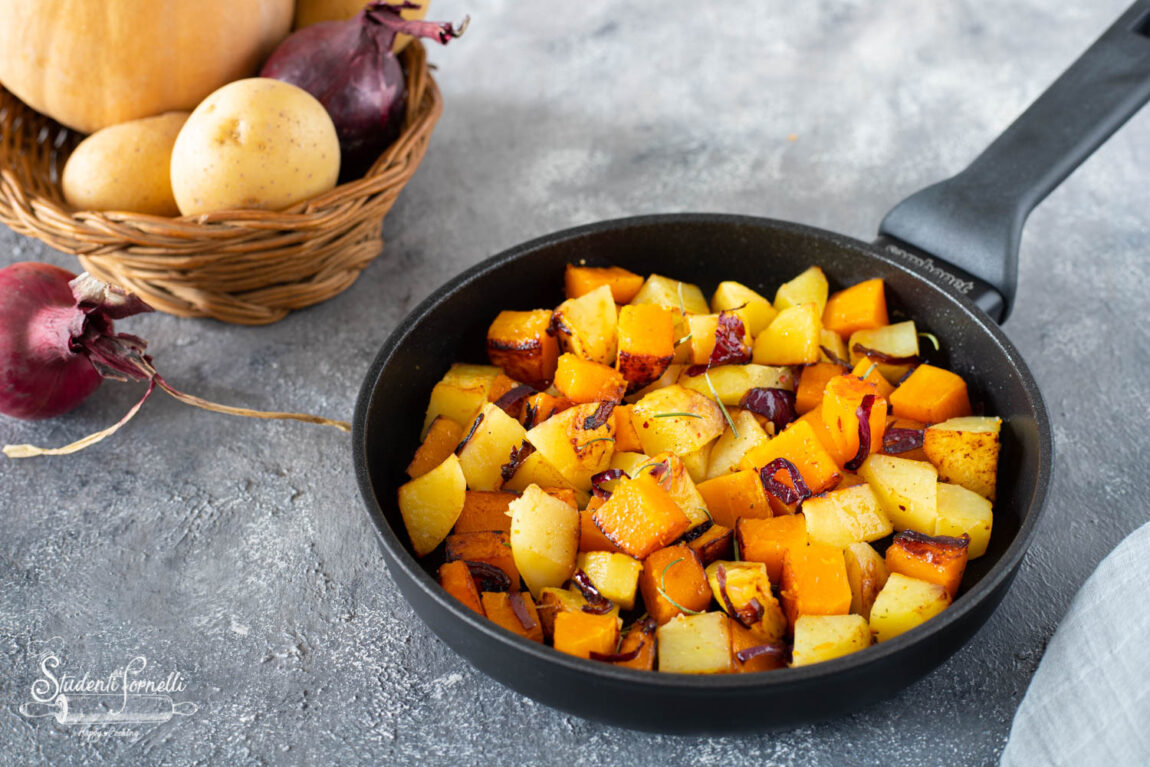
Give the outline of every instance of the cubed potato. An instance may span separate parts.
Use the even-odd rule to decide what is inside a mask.
[[[819,361],[838,364],[840,361],[844,362],[849,360],[849,352],[845,339],[838,333],[823,327],[819,333],[820,354]]]
[[[608,365],[614,365],[616,353],[617,310],[610,287],[604,285],[578,298],[569,299],[560,304],[554,312],[552,327],[557,333],[561,350],[575,354],[585,359]]]
[[[847,615],[802,615],[795,622],[792,666],[797,667],[831,660],[870,647],[872,640],[870,628],[863,616],[851,614]]]
[[[508,491],[521,492],[533,484],[541,487],[567,489],[571,490],[576,493],[576,506],[585,506],[590,492],[576,489],[572,483],[539,452],[533,452],[521,464],[509,480],[504,483],[503,490]]]
[[[782,309],[767,328],[755,338],[752,354],[752,361],[757,364],[768,365],[792,365],[811,364],[820,360],[821,311],[817,303],[809,302]]]
[[[929,427],[924,432],[923,450],[932,464],[937,467],[940,480],[963,486],[994,502],[1000,441],[1001,419],[996,417],[963,417],[948,420]]]
[[[957,594],[967,563],[967,549],[970,537],[965,536],[958,538],[926,535],[912,531],[903,531],[896,535],[886,552],[885,561],[888,571],[905,575],[941,585],[945,588],[952,601]]]
[[[754,364],[732,364],[715,366],[704,374],[685,367],[678,378],[679,385],[712,399],[716,397],[727,407],[735,407],[740,405],[747,392],[754,388],[777,388],[792,391],[795,386],[795,374],[791,368],[779,366]]]
[[[439,569],[439,578],[440,584],[445,590],[468,608],[480,615],[485,615],[480,598],[480,593],[466,563],[462,561],[445,562]]]
[[[919,353],[918,336],[916,327],[913,321],[909,320],[877,328],[857,331],[849,336],[848,347],[850,356],[849,360],[852,366],[856,365],[865,355],[855,347],[859,346],[880,352],[891,357],[916,357]],[[878,362],[877,366],[879,373],[892,383],[898,382],[910,368],[908,364],[890,364]]]
[[[557,339],[549,332],[553,313],[549,310],[528,311],[501,311],[488,329],[487,338],[487,352],[492,364],[502,368],[505,374],[514,380],[539,386],[547,385],[553,378],[559,353]]]
[[[848,581],[851,591],[851,613],[860,615],[868,620],[875,599],[887,581],[889,574],[882,556],[869,543],[853,543],[844,548],[844,558]]]
[[[751,412],[743,409],[731,409],[730,415],[734,428],[728,426],[712,446],[705,478],[711,479],[737,471],[744,455],[751,449],[766,441],[769,437]]]
[[[617,266],[601,267],[594,267],[568,264],[565,271],[566,298],[577,298],[593,291],[604,285],[609,287],[616,304],[625,304],[632,300],[645,281],[642,276]]]
[[[741,559],[748,561],[762,562],[766,565],[768,576],[772,583],[781,583],[783,565],[786,553],[791,550],[803,549],[808,545],[805,518],[802,514],[795,514],[762,519],[741,518],[738,522],[736,528],[737,550]]]
[[[458,453],[460,465],[469,488],[473,490],[497,491],[502,485],[505,477],[512,476],[516,467],[511,462],[510,454],[522,445],[527,434],[519,422],[509,416],[494,403],[487,403],[477,418],[479,423],[474,425]]]
[[[640,574],[643,569],[643,563],[625,554],[599,551],[578,553],[575,569],[584,571],[601,595],[625,610],[633,609]]]
[[[902,634],[925,622],[944,610],[951,604],[951,599],[943,586],[897,573],[892,573],[875,601],[871,611],[869,622],[871,630],[878,642],[886,641]]]
[[[638,451],[632,452],[621,452],[617,450],[613,454],[609,466],[612,469],[621,469],[630,477],[637,475],[638,471],[647,464],[652,463],[652,459],[644,453]]]
[[[938,486],[938,515],[933,535],[957,537],[969,535],[968,558],[973,559],[980,557],[986,552],[989,543],[993,522],[992,505],[990,501],[978,494],[961,486],[940,482]]]
[[[540,619],[530,593],[514,591],[512,592],[481,592],[481,600],[485,613],[490,620],[512,632],[531,640],[542,643],[544,638]]]
[[[716,561],[706,567],[706,576],[714,599],[728,615],[752,631],[765,643],[781,642],[787,633],[788,622],[781,606],[772,592],[765,565],[759,562]]]
[[[419,477],[438,466],[453,453],[464,435],[462,426],[447,417],[439,416],[434,419],[406,471],[410,478]]]
[[[423,434],[426,435],[433,421],[439,416],[443,416],[455,422],[465,430],[469,430],[480,409],[489,401],[488,394],[493,383],[502,372],[498,367],[457,363],[452,365],[447,373],[433,388],[424,420]]]
[[[510,538],[511,550],[519,573],[533,594],[538,596],[544,587],[559,587],[570,578],[575,569],[579,542],[579,513],[572,506],[545,493],[536,486],[529,486],[522,496],[511,504],[512,521]]]
[[[937,493],[938,473],[931,464],[919,461],[913,461],[893,456],[872,453],[863,463],[858,473],[870,486],[896,530],[913,530],[927,534],[933,533],[938,515]]]
[[[649,393],[633,405],[632,420],[645,454],[651,455],[666,452],[682,455],[696,450],[718,437],[725,428],[725,421],[718,405],[709,397],[676,385],[672,385]]]
[[[689,477],[696,485],[706,479],[712,449],[716,441],[712,441],[689,453],[685,454],[680,457]]]
[[[609,614],[600,615],[579,611],[559,613],[555,618],[554,627],[553,645],[556,650],[578,657],[590,658],[592,653],[603,655],[613,655],[618,645],[620,625],[619,618]]]
[[[827,278],[819,266],[811,266],[799,275],[778,288],[774,299],[774,308],[781,313],[787,309],[806,303],[814,303],[817,307],[818,314],[821,319],[828,298],[829,288]]]
[[[674,358],[674,322],[672,310],[666,307],[652,304],[621,306],[618,319],[618,342],[616,367],[627,383],[627,392],[634,392],[649,385],[663,375]]]
[[[661,485],[649,473],[641,473],[635,477],[619,483],[608,501],[594,511],[592,518],[597,527],[623,552],[637,559],[644,559],[654,551],[669,544],[689,529],[690,520]]]
[[[436,468],[402,485],[398,491],[398,505],[414,550],[417,556],[424,556],[436,548],[448,535],[463,509],[466,489],[466,482],[458,457],[452,454]]]
[[[711,600],[711,592],[708,586],[703,564],[698,554],[686,544],[679,544],[654,551],[643,561],[642,572],[639,578],[639,587],[647,613],[661,626],[679,614],[705,611]]]
[[[792,625],[800,615],[818,615],[849,614],[852,596],[846,573],[844,557],[841,548],[822,545],[812,544],[804,548],[790,548],[785,554],[782,572],[780,593],[785,611]]]
[[[683,311],[689,314],[706,314],[709,310],[705,297],[697,285],[682,282],[652,273],[647,279],[636,295],[630,300],[631,304],[655,304]]]
[[[732,668],[730,627],[727,615],[722,612],[711,612],[698,615],[679,615],[657,629],[658,661],[658,671],[663,672],[701,674],[730,673]]]
[[[835,489],[822,496],[808,498],[803,505],[803,512],[810,541],[842,548],[852,543],[874,541],[889,535],[893,530],[892,524],[869,485],[864,484],[842,489]]]
[[[519,588],[521,580],[511,547],[509,534],[499,531],[477,531],[465,533],[453,533],[445,538],[445,557],[447,561],[463,561],[486,564],[503,572],[507,579],[500,584],[494,583],[485,583],[483,576],[477,579],[480,590],[498,591],[508,588],[515,590]]]
[[[608,468],[613,449],[614,420],[611,416],[612,403],[589,403],[575,406],[555,415],[526,432],[525,438],[576,489],[586,491],[591,490],[591,476]]]
[[[689,367],[685,364],[672,362],[660,376],[649,384],[636,392],[630,393],[625,397],[625,401],[629,403],[634,403],[653,391],[670,386],[677,383],[682,374],[682,371]]]
[[[777,315],[777,311],[765,297],[743,284],[733,281],[724,281],[719,284],[711,298],[710,309],[714,314],[726,310],[742,309],[748,325],[748,331],[753,336],[757,335],[768,326],[771,320]]]

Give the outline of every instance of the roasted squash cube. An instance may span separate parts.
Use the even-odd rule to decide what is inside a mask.
[[[653,551],[643,562],[642,572],[639,578],[639,587],[647,613],[660,625],[685,612],[700,612],[705,610],[711,601],[711,594],[700,557],[693,549],[683,543]]]
[[[749,450],[742,459],[741,467],[758,471],[778,458],[784,458],[794,464],[813,495],[821,493],[837,485],[842,476],[835,461],[817,437],[809,422],[798,420],[772,439]],[[774,476],[786,485],[794,487],[788,471],[781,471]]]
[[[830,362],[818,362],[812,365],[805,366],[802,370],[796,391],[795,410],[801,415],[817,408],[821,405],[827,383],[833,378],[843,375],[844,369],[840,365]]]
[[[747,628],[735,620],[729,620],[732,644],[731,650],[733,670],[737,673],[754,672],[775,670],[786,667],[787,646],[782,643],[765,642],[758,633]]]
[[[952,601],[957,594],[968,559],[969,536],[955,538],[943,536],[935,537],[911,531],[903,531],[896,535],[887,550],[885,561],[888,571],[938,584],[944,587]]]
[[[406,528],[417,556],[423,556],[434,550],[450,531],[461,513],[465,502],[466,482],[457,456],[450,454],[438,467],[402,485],[398,491],[398,505]]]
[[[801,513],[764,519],[741,518],[736,525],[736,536],[740,558],[746,561],[763,562],[766,566],[768,576],[772,583],[781,583],[783,564],[786,552],[793,549],[804,549],[808,544],[805,518]]]
[[[823,313],[823,326],[845,337],[849,337],[857,331],[878,328],[889,324],[888,314],[883,281],[880,277],[855,284],[830,296]]]
[[[545,637],[549,639],[553,637],[555,619],[557,615],[563,612],[575,612],[580,611],[588,604],[586,598],[578,591],[554,587],[544,587],[541,591],[537,609]]]
[[[541,623],[534,603],[529,593],[514,591],[512,592],[481,592],[481,600],[486,616],[496,624],[530,640],[543,643],[543,633]]]
[[[689,519],[691,529],[712,519],[707,503],[692,480],[684,462],[678,455],[671,453],[659,453],[652,456],[646,466],[636,471],[636,473],[658,473],[657,478],[660,484]]]
[[[925,622],[947,608],[952,600],[944,587],[934,583],[892,572],[885,585],[875,600],[869,619],[871,630],[878,642],[886,641],[902,634]]]
[[[860,449],[860,413],[862,403],[867,396],[873,397],[868,419],[870,441],[868,452],[878,452],[881,448],[887,417],[887,401],[877,394],[876,386],[853,375],[842,375],[831,379],[826,385],[820,409],[821,419],[827,428],[836,449],[831,454],[844,465],[855,459]]]
[[[729,619],[724,612],[709,612],[699,615],[679,615],[659,627],[657,633],[659,671],[664,672],[701,674],[729,673],[733,671]]]
[[[407,474],[413,479],[423,475],[440,465],[449,455],[453,454],[463,436],[463,427],[445,416],[438,416],[432,422],[424,439],[406,470]]]
[[[831,660],[869,647],[872,642],[870,627],[861,615],[802,615],[795,622],[792,666],[797,667]]]
[[[650,304],[641,304],[620,307],[618,321],[618,337],[616,367],[627,382],[627,392],[634,392],[647,386],[658,379],[667,369],[675,356],[673,311],[667,307]]]
[[[452,532],[459,533],[494,531],[510,532],[509,504],[519,496],[515,493],[496,491],[478,491],[468,490],[465,495],[464,506],[455,524]]]
[[[687,319],[687,328],[689,335],[690,359],[691,365],[708,365],[717,342],[717,336],[720,331],[720,319],[723,313],[713,314],[689,315]],[[731,318],[736,319],[735,327],[741,327],[740,347],[737,351],[739,356],[736,360],[737,364],[750,359],[752,338],[741,310],[734,310],[727,313],[729,318],[724,323],[731,324]]]
[[[450,594],[467,607],[480,615],[485,615],[478,590],[475,582],[466,563],[462,561],[454,561],[443,564],[439,569],[439,578],[441,586]]]
[[[447,561],[482,562],[493,566],[503,571],[508,577],[513,590],[519,589],[520,575],[512,552],[509,534],[495,531],[482,531],[447,535],[445,551]]]
[[[767,496],[757,471],[742,470],[716,477],[699,484],[697,489],[705,501],[713,519],[717,524],[733,529],[740,518],[767,518],[773,515]]]
[[[623,656],[635,652],[635,656],[626,660],[615,661],[615,665],[640,670],[650,671],[654,670],[656,657],[656,631],[658,625],[653,618],[648,617],[635,622],[622,639],[619,651]]]
[[[608,401],[617,403],[621,402],[626,389],[627,383],[621,374],[613,368],[596,362],[585,360],[573,354],[566,353],[560,356],[556,372],[554,386],[562,394],[573,403],[587,403]]]
[[[667,545],[676,539],[690,527],[690,520],[661,485],[647,472],[620,483],[608,501],[593,512],[593,520],[602,532],[623,552],[637,559],[644,559],[654,551]]]
[[[555,650],[578,657],[590,658],[591,653],[606,655],[614,654],[618,645],[620,627],[618,618],[610,614],[600,615],[580,611],[576,612],[563,612],[555,616],[553,643]]]
[[[600,551],[617,553],[621,550],[611,542],[595,524],[593,520],[594,509],[590,508],[579,512],[580,518],[580,537],[579,548],[580,552]]]
[[[719,559],[731,559],[735,537],[733,529],[719,524],[712,524],[703,532],[688,542],[688,546],[698,554],[704,567]]]
[[[565,397],[553,395],[547,392],[538,392],[529,396],[524,400],[520,420],[527,430],[548,419],[553,415],[566,409],[575,404]]]
[[[927,364],[921,364],[891,394],[890,403],[895,416],[930,423],[937,423],[971,414],[971,407],[965,381],[955,373]]]
[[[577,266],[568,264],[565,271],[565,285],[567,298],[578,298],[606,285],[611,291],[614,302],[618,304],[625,304],[631,301],[643,285],[645,280],[642,276],[617,266],[600,267]]]
[[[788,618],[793,626],[795,620],[802,615],[829,615],[849,613],[852,595],[846,573],[842,548],[813,544],[805,548],[791,548],[785,553],[781,583],[781,597]]]
[[[554,376],[559,352],[557,340],[549,331],[552,320],[552,312],[548,310],[528,311],[501,311],[488,329],[487,338],[487,352],[492,364],[498,366],[512,379],[538,386],[548,384]]]

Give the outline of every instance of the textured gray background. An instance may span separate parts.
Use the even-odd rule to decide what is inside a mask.
[[[885,703],[840,720],[762,737],[682,739],[630,732],[565,716],[507,691],[447,650],[396,594],[356,492],[347,437],[315,426],[242,420],[196,411],[159,395],[114,439],[76,456],[0,464],[0,762],[70,764],[803,764],[982,764],[995,762],[1042,649],[1078,587],[1105,553],[1150,515],[1144,453],[1150,446],[1147,394],[1150,257],[1150,112],[1137,116],[1035,212],[1023,240],[1018,306],[1007,327],[1044,391],[1054,424],[1057,460],[1048,510],[1014,587],[986,628],[939,670]],[[345,295],[266,328],[244,328],[156,315],[125,320],[120,327],[150,339],[159,368],[178,386],[218,401],[350,418],[358,386],[376,349],[410,309],[450,275],[508,246],[552,230],[603,218],[657,211],[725,211],[788,218],[869,239],[884,211],[912,190],[959,170],[1119,14],[1126,1],[950,0],[565,3],[435,0],[433,18],[474,17],[466,38],[431,53],[447,103],[428,156],[385,224],[386,250]],[[85,739],[50,719],[26,719],[17,712],[37,674],[31,664],[46,645],[56,647],[68,673],[102,675],[142,653],[159,677],[178,670],[189,685],[176,699],[199,703],[196,714],[140,730],[140,738]],[[76,412],[46,423],[0,420],[1,441],[62,444],[116,421],[140,394],[139,386],[108,384]],[[75,259],[0,229],[0,264],[36,258],[75,268]]]

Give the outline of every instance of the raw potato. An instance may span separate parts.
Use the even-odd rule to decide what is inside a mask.
[[[111,126],[95,132],[80,143],[69,157],[62,174],[61,183],[63,194],[68,204],[80,210],[123,211],[162,216],[178,216],[179,212],[172,190],[169,170],[172,151],[177,136],[189,116],[189,112],[169,112],[164,114]]]
[[[340,168],[340,151],[334,123],[320,102],[298,86],[267,78],[251,78],[229,83],[211,94],[193,111],[176,140],[171,159],[171,185],[180,211],[184,216],[239,208],[282,210],[334,188]]]

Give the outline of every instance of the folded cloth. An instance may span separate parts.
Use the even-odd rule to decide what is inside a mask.
[[[1150,766],[1150,522],[1129,535],[1103,560],[1078,593],[1049,644],[1014,719],[1001,762],[1002,767],[1038,765],[1101,765],[1111,767]]]

